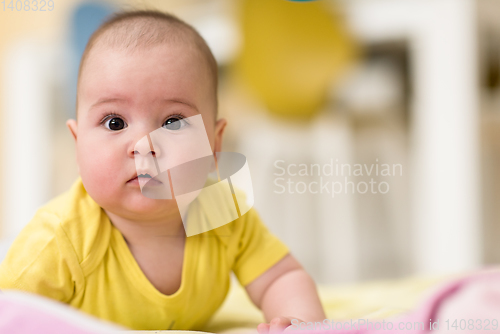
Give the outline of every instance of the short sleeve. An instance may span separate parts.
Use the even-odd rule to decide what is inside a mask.
[[[39,211],[32,220],[21,232],[14,241],[0,267],[0,290],[15,289],[37,294],[66,303],[73,297],[76,286],[83,278],[77,257],[64,231],[60,225],[58,217],[48,212]]]
[[[241,284],[246,286],[265,272],[285,256],[289,251],[288,247],[272,233],[268,229],[263,223],[255,210],[251,208],[242,218],[237,229],[240,230],[236,257],[233,266],[233,271]]]

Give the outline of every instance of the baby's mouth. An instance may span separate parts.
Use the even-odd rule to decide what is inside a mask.
[[[146,173],[142,173],[144,174],[140,174],[136,177],[138,181],[141,188],[143,188],[147,183],[148,185],[149,186],[154,186],[163,184],[156,178],[153,178],[150,174]]]
[[[139,183],[141,188],[143,188],[147,182],[148,182],[153,178],[147,173],[143,174],[139,174],[137,177],[137,179]]]

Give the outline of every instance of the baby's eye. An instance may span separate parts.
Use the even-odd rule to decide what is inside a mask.
[[[187,121],[179,117],[172,117],[168,119],[167,119],[163,125],[163,127],[169,130],[178,130],[184,127],[188,124]]]
[[[104,123],[105,127],[113,131],[116,131],[124,129],[127,125],[123,119],[116,117],[114,117],[109,119]]]

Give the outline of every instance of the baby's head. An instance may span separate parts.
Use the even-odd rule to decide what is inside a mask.
[[[171,15],[155,11],[134,11],[116,14],[99,28],[90,38],[81,60],[77,89],[77,120],[69,120],[67,124],[75,139],[79,171],[84,185],[90,196],[103,208],[125,218],[151,220],[172,215],[176,207],[174,201],[145,198],[141,192],[138,181],[129,181],[136,176],[136,145],[140,139],[157,129],[164,127],[174,135],[181,127],[185,118],[201,114],[212,153],[220,150],[225,120],[217,120],[217,64],[209,48],[203,39],[192,27]],[[175,159],[190,152],[184,147],[184,152],[172,148],[172,152],[160,152]],[[149,153],[154,156],[161,153],[153,151]]]

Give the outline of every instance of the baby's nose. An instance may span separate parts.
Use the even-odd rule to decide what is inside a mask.
[[[132,154],[134,156],[137,154],[145,156],[149,154],[150,153],[152,153],[152,156],[157,157],[161,156],[161,151],[159,145],[156,145],[157,147],[154,146],[149,134],[143,137],[138,141],[133,149]]]

